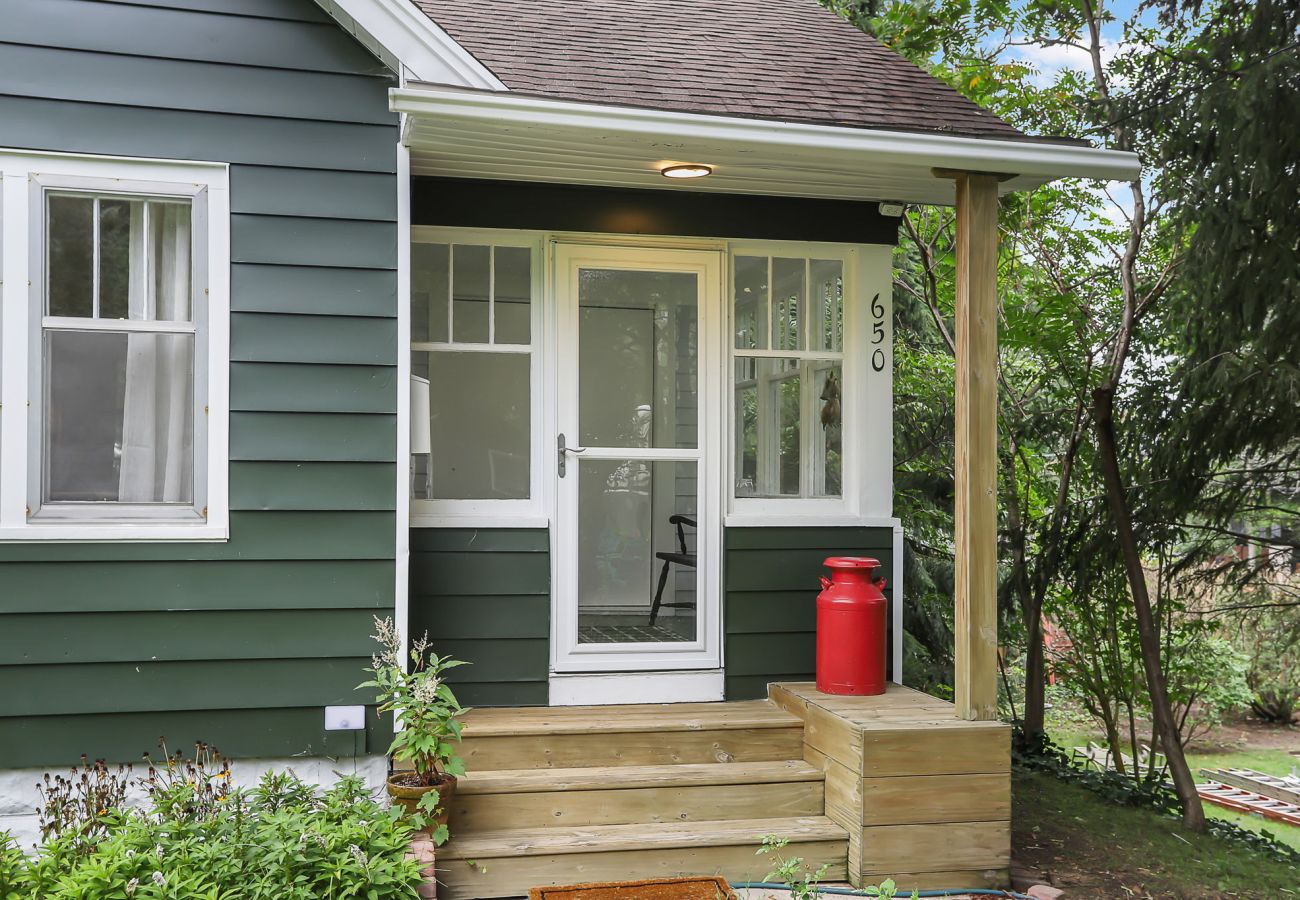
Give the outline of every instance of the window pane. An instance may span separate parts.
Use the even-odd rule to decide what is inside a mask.
[[[735,496],[740,497],[834,497],[842,495],[841,395],[843,378],[839,362],[749,358],[736,360],[735,387]]]
[[[826,497],[837,497],[842,495],[842,372],[840,364],[811,363],[815,393],[819,406],[813,432],[810,481],[813,496]]]
[[[137,250],[144,246],[139,244],[144,202],[105,197],[99,201],[99,234],[100,248],[99,271],[99,317],[107,319],[125,319],[129,317],[129,299],[132,283],[132,230],[136,229]]]
[[[455,245],[453,249],[453,336],[454,342],[469,343],[486,343],[489,339],[489,294],[490,248],[485,246]]]
[[[138,303],[136,296],[131,298],[129,318],[137,320],[191,321],[191,211],[189,202],[148,201],[146,218],[148,223],[148,267],[151,271],[149,297]],[[133,262],[139,257],[133,253]]]
[[[773,294],[772,299],[772,350],[804,350],[802,337],[805,285],[805,259],[773,258],[772,263]]]
[[[94,201],[89,198],[50,194],[47,200],[47,314],[52,316],[91,317],[93,313],[93,271],[94,265],[93,232]]]
[[[497,246],[494,251],[495,276],[494,281],[495,343],[530,344],[530,303],[532,286],[531,267],[531,250],[526,247],[507,247]]]
[[[798,496],[800,489],[801,426],[800,407],[800,373],[798,360],[770,359],[737,360],[735,411],[738,447],[736,471],[736,495],[764,497]]]
[[[810,349],[838,351],[842,350],[843,316],[843,288],[842,263],[838,260],[814,260],[810,261],[810,272],[812,291],[810,317],[810,332],[813,345]]]
[[[585,446],[691,448],[698,446],[698,277],[690,273],[583,268],[579,275],[579,441]]]
[[[413,437],[413,497],[417,499],[527,499],[530,494],[530,355],[525,353],[496,353],[414,352],[411,366],[417,383],[427,380],[428,416],[427,453],[417,453],[426,440],[418,424]]]
[[[75,501],[115,501],[137,503],[191,503],[193,498],[193,357],[193,335],[107,332],[47,331],[44,337],[46,404],[44,412],[44,502]]]
[[[735,257],[734,266],[735,345],[739,349],[769,349],[767,335],[768,305],[768,257]]]
[[[416,342],[448,342],[449,250],[448,244],[433,244],[413,242],[411,246],[411,272],[412,340]]]
[[[603,460],[578,458],[576,462],[578,481],[578,643],[675,643],[695,640],[697,632],[698,553],[696,519],[698,486],[696,461]],[[674,516],[684,516],[680,540]]]

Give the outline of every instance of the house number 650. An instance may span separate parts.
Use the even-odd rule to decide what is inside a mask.
[[[885,310],[880,301],[880,294],[876,293],[871,302],[871,311],[873,319],[872,326],[872,345],[881,345],[885,337],[884,322]],[[883,347],[877,347],[871,354],[871,366],[874,371],[879,372],[885,368],[886,358]]]

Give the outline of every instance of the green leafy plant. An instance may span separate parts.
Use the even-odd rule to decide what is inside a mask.
[[[0,833],[0,900],[79,900],[90,897],[162,900],[166,898],[202,898],[208,900],[307,900],[321,897],[382,899],[413,898],[422,879],[420,863],[406,853],[413,829],[397,811],[383,808],[373,800],[361,778],[349,777],[323,793],[289,773],[267,773],[253,791],[227,790],[216,793],[183,775],[146,787],[148,802],[141,808],[114,807],[96,811],[96,820],[73,820],[41,845],[36,856],[25,857],[6,834]]]
[[[412,643],[409,653],[410,666],[402,667],[402,644],[391,619],[375,617],[377,632],[373,637],[384,649],[374,656],[369,670],[375,677],[357,688],[375,688],[379,713],[392,712],[403,724],[390,745],[389,753],[395,761],[411,763],[418,786],[436,785],[444,774],[455,776],[464,775],[464,764],[456,752],[461,736],[462,725],[459,719],[468,710],[462,707],[444,678],[445,672],[468,663],[429,652],[428,633]]]
[[[755,854],[771,857],[772,868],[764,877],[765,881],[782,883],[787,887],[793,900],[815,900],[819,895],[819,884],[829,870],[829,864],[824,864],[814,871],[805,866],[803,857],[788,857],[785,852],[790,840],[771,833],[762,837],[762,845]]]
[[[883,900],[891,900],[900,896],[896,883],[893,879],[887,878],[878,885],[874,886],[864,886],[862,892],[865,896],[879,898]],[[914,889],[908,896],[914,900],[919,900],[919,889]]]

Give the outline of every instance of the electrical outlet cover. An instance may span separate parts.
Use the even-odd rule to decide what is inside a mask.
[[[354,706],[325,706],[325,731],[331,731],[364,730],[365,724],[365,707],[361,705]]]

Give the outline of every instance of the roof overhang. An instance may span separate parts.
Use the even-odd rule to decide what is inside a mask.
[[[391,109],[404,114],[403,142],[412,150],[412,174],[449,177],[902,202],[952,205],[955,185],[934,170],[996,173],[1002,176],[1001,192],[1029,189],[1065,176],[1102,180],[1133,180],[1141,168],[1136,154],[1039,141],[1013,141],[827,126],[554,100],[508,92],[458,89],[418,82],[390,92]],[[663,166],[697,162],[714,168],[711,176],[683,182],[661,176]]]

